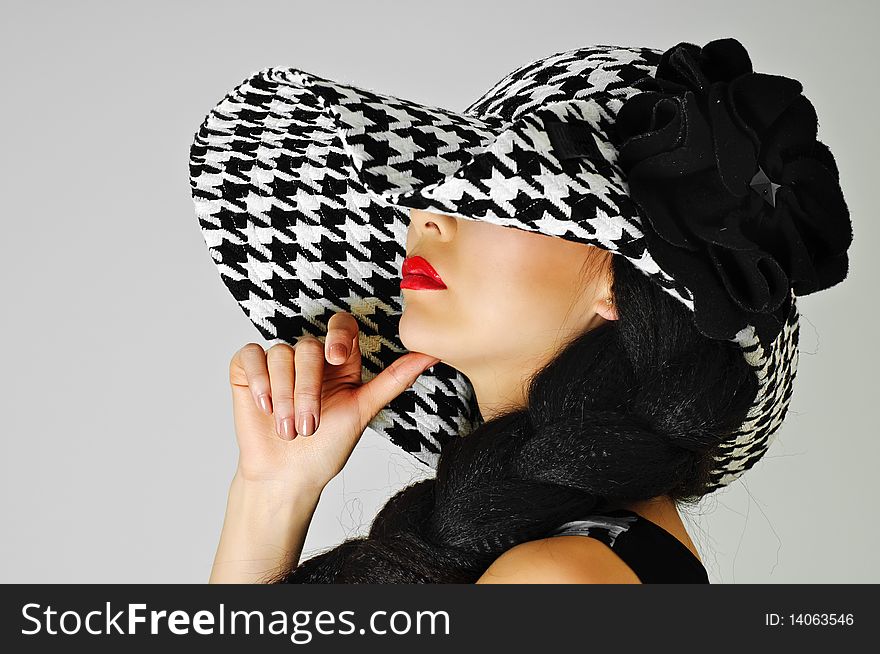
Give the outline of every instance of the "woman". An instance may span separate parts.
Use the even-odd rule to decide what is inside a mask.
[[[558,53],[514,70],[461,114],[429,107],[289,69],[267,69],[247,79],[206,118],[191,149],[193,195],[203,230],[225,282],[258,329],[284,341],[268,349],[251,342],[234,354],[229,369],[239,456],[211,582],[600,583],[709,582],[677,510],[743,474],[763,454],[786,412],[797,360],[797,313],[794,297],[836,285],[846,275],[851,229],[830,150],[816,139],[816,115],[795,79],[754,73],[741,43],[723,38],[703,47],[682,43],[664,52],[604,45]],[[437,467],[437,476],[402,489],[379,512],[367,534],[300,562],[305,534],[324,487],[343,467],[368,425]],[[400,255],[402,279],[389,274],[388,262]],[[402,239],[400,209],[409,217]],[[469,397],[478,415],[469,425]],[[395,312],[398,285],[404,309]]]
[[[408,498],[435,484],[458,496],[471,484],[503,487],[507,476],[499,468],[518,456],[507,433],[513,424],[528,422],[529,377],[544,367],[546,378],[532,389],[532,408],[572,422],[545,436],[566,457],[595,445],[598,436],[620,428],[619,438],[604,436],[634,496],[649,488],[668,487],[668,492],[650,499],[621,503],[675,536],[698,558],[673,501],[701,497],[712,444],[740,423],[756,389],[753,376],[733,344],[711,341],[697,334],[687,311],[624,261],[599,248],[494,225],[414,209],[407,237],[408,252],[421,253],[439,273],[447,289],[408,289],[399,331],[409,353],[367,384],[362,384],[356,321],[348,313],[334,315],[324,344],[312,337],[268,349],[250,342],[234,355],[229,369],[240,458],[211,582],[250,581],[296,563],[322,489],[342,469],[372,416],[439,359],[463,371],[472,380],[486,426],[468,436],[477,451],[457,453],[454,463],[472,476],[452,483],[424,482],[392,499],[376,521],[402,521],[411,509]],[[638,578],[613,550],[596,538],[569,536],[530,540],[503,553],[475,580],[465,571],[458,580],[485,583],[639,583]],[[549,457],[546,465],[536,458],[526,461],[540,478],[496,497],[511,521],[524,504],[546,511],[608,491],[608,481],[592,478],[580,462],[564,469],[565,458]],[[282,423],[304,413],[321,416],[316,429],[307,424],[295,438]],[[467,528],[460,511],[485,511],[484,503],[461,506],[451,503],[448,529]],[[700,454],[667,442],[671,437],[692,435],[703,440]],[[697,404],[698,410],[666,416],[667,407],[687,404]],[[566,405],[566,390],[577,384],[579,401]],[[498,460],[489,466],[476,466],[487,454]],[[422,565],[429,566],[435,554],[425,551]],[[633,385],[650,384],[652,389],[634,390]],[[674,362],[677,366],[664,373],[657,372]],[[472,569],[484,566],[481,556]]]

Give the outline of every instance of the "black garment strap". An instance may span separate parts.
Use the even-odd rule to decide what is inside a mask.
[[[638,517],[625,532],[618,535],[612,547],[613,551],[631,568],[643,583],[710,583],[706,569],[701,562],[680,540],[658,525],[628,509],[618,509],[603,512],[604,515],[626,515]]]

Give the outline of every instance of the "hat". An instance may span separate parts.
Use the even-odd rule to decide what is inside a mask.
[[[723,443],[711,469],[710,491],[729,484],[762,457],[787,411],[798,360],[798,314],[794,298],[835,284],[846,276],[851,227],[832,155],[816,138],[817,116],[797,79],[754,72],[742,43],[729,37],[702,46],[683,42],[667,50],[599,44],[555,53],[515,68],[461,112],[432,106],[288,67],[269,67],[249,75],[212,108],[196,132],[190,151],[190,181],[195,210],[206,244],[226,287],[266,340],[293,343],[306,334],[323,340],[332,314],[349,311],[359,323],[364,382],[407,352],[397,333],[404,302],[399,285],[411,208],[550,235],[603,248],[625,258],[694,313],[695,325],[705,336],[737,342],[760,385],[743,425]],[[368,426],[429,466],[436,467],[444,442],[467,434],[483,422],[470,381],[456,369],[440,361],[375,416]]]

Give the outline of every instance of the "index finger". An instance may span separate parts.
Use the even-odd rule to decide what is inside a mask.
[[[354,341],[357,337],[359,328],[356,320],[352,314],[347,312],[337,312],[328,320],[328,331],[325,340],[325,357],[330,364],[340,365],[344,363],[351,357]]]

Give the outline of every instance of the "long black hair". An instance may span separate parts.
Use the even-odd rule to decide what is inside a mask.
[[[495,415],[466,436],[452,439],[443,447],[435,477],[414,483],[392,496],[373,521],[368,536],[352,538],[266,580],[270,583],[474,583],[497,557],[516,544],[546,536],[554,527],[595,510],[617,508],[625,503],[667,495],[679,505],[695,502],[707,493],[708,477],[719,444],[741,425],[757,391],[757,381],[736,343],[708,339],[695,330],[692,313],[621,256],[611,256],[612,293],[619,318],[577,335],[528,380],[527,406]]]

